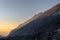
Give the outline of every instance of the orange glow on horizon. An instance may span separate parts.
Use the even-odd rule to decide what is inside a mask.
[[[12,30],[18,26],[18,25],[23,23],[25,21],[22,21],[18,23],[13,22],[15,23],[2,22],[0,24],[0,35],[7,36],[10,32]]]
[[[16,24],[11,23],[13,24],[7,24],[9,23],[5,24],[4,23],[0,25],[0,34],[5,36],[8,35],[10,31],[18,26],[17,22]]]

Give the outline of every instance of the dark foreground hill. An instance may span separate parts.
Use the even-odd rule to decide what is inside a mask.
[[[21,25],[20,25],[15,29],[11,31],[9,35],[5,38],[1,38],[1,40],[60,40],[60,4],[57,4],[57,5],[48,10],[43,13],[40,13],[34,16],[30,19]],[[20,27],[21,27],[21,28],[20,29]]]

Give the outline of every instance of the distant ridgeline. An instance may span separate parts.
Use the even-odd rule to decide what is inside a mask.
[[[0,38],[2,40],[60,40],[60,3],[50,9],[44,12],[45,13],[40,13],[34,16],[30,19],[26,21],[26,22],[21,25],[19,25],[16,29],[12,30],[8,36],[6,37],[4,37]]]

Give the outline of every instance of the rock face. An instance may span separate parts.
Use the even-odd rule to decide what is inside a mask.
[[[10,38],[12,40],[60,40],[60,3],[50,9],[46,11],[43,13],[41,13],[37,14],[27,21],[21,25],[19,25],[16,29],[12,30],[8,36],[7,35],[8,40]],[[20,29],[20,27],[21,27],[21,28]]]

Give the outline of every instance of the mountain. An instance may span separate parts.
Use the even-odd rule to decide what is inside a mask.
[[[10,32],[10,33],[6,38],[6,39],[13,40],[60,40],[60,3],[56,5],[48,10],[44,12],[39,13],[34,16],[30,19],[28,20],[24,23],[20,25],[15,29]]]

